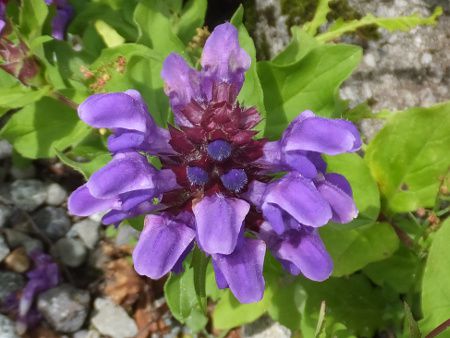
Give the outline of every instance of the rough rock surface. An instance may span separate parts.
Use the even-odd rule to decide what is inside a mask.
[[[4,271],[0,271],[0,303],[4,301],[6,297],[10,295],[12,293],[22,288],[25,284],[23,276],[19,274],[14,272]]]
[[[89,309],[90,298],[89,291],[77,289],[70,285],[65,284],[49,290],[39,295],[38,302],[38,308],[47,321],[55,330],[63,332],[74,332],[80,329],[87,317]]]
[[[17,180],[11,184],[11,190],[10,192],[12,200],[17,207],[23,209],[27,211],[32,211],[44,203],[47,197],[46,189],[43,183],[37,180],[31,179],[29,180]]]
[[[270,338],[274,337],[281,338],[287,338],[291,337],[291,331],[287,328],[278,323],[273,321],[269,316],[263,316],[254,322],[243,326],[242,329],[242,336],[249,338]]]
[[[93,325],[101,334],[109,336],[113,338],[130,338],[135,336],[138,332],[136,324],[132,318],[130,318],[123,308],[117,305],[108,299],[97,298],[94,304],[97,312],[92,318],[91,321]]]
[[[3,338],[19,338],[20,336],[16,333],[15,326],[14,322],[7,317],[1,314],[0,315],[0,337]]]

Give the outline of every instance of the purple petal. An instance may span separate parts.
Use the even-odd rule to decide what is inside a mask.
[[[259,207],[260,209],[263,202],[263,197],[266,191],[267,185],[266,183],[261,182],[254,180],[249,184],[247,189],[244,193],[240,195],[243,198],[248,201],[259,209]]]
[[[229,287],[228,283],[220,269],[217,265],[215,260],[213,258],[212,263],[212,265],[214,270],[216,283],[219,289],[224,289]]]
[[[195,238],[195,231],[188,226],[172,219],[165,215],[148,215],[145,220],[145,227],[133,252],[133,258],[135,269],[140,275],[144,275],[154,279],[159,279],[171,270],[185,251]]]
[[[327,223],[332,216],[330,206],[317,190],[312,182],[296,174],[289,174],[269,186],[265,198],[264,196],[263,211],[267,204],[276,206],[290,215],[299,223],[315,227],[321,226]]]
[[[242,303],[249,303],[256,302],[262,299],[264,292],[265,285],[263,275],[263,266],[266,247],[263,241],[255,239],[243,238],[231,255],[225,255],[217,254],[213,256],[213,261],[216,267],[215,271],[220,270],[222,277],[219,273],[219,278],[220,286],[224,286],[223,280],[225,280],[235,297]]]
[[[66,3],[65,6],[57,8],[55,16],[52,21],[52,36],[56,39],[60,40],[64,40],[65,35],[67,27],[71,20],[74,15],[74,11],[71,5]]]
[[[131,152],[129,153],[120,153],[114,156],[112,160],[105,166],[93,174],[89,180],[87,186],[92,195],[98,198],[114,198],[120,194],[135,190],[150,189],[155,188],[155,177],[158,171],[149,163],[145,157],[137,153]]]
[[[311,229],[296,231],[298,230],[291,230],[285,234],[280,242],[275,248],[271,248],[271,250],[278,259],[292,264],[299,269],[304,276],[315,281],[322,281],[326,279],[330,276],[333,269],[333,263],[316,229]],[[295,273],[295,268],[290,271]]]
[[[328,173],[324,175],[326,181],[337,187],[343,191],[348,195],[353,198],[353,194],[352,189],[350,184],[344,176],[336,173]]]
[[[165,92],[168,97],[169,95],[171,106],[174,112],[176,124],[180,126],[191,126],[191,124],[181,112],[183,108],[193,100],[202,101],[203,99],[200,88],[201,80],[199,72],[191,68],[181,56],[172,52],[164,61],[161,75],[165,83]]]
[[[240,48],[237,29],[231,23],[225,23],[216,27],[206,42],[202,54],[201,63],[206,76],[216,82],[224,82],[235,85],[238,92],[242,86],[244,79],[244,72],[249,69],[251,63],[251,59],[244,49]]]
[[[120,92],[115,93],[96,94],[89,97],[78,107],[78,114],[83,121],[95,128],[107,128],[111,129],[120,128],[145,132],[147,129],[146,122],[147,124],[149,116],[144,110],[141,103],[134,97],[126,93]]]
[[[193,212],[195,216],[197,230],[198,240],[203,250],[210,254],[220,253],[223,254],[230,254],[235,249],[239,233],[243,225],[243,222],[249,210],[250,206],[246,201],[235,198],[229,198],[215,194],[215,195],[204,197],[198,203],[193,206]]]
[[[316,177],[318,172],[316,167],[314,163],[310,159],[307,155],[307,152],[301,151],[291,151],[283,153],[283,157],[284,161],[289,168],[296,171],[306,178],[311,178],[311,179]]]
[[[70,214],[80,216],[87,216],[110,209],[119,202],[117,198],[105,199],[99,199],[92,196],[86,184],[81,186],[77,189],[69,196],[68,203],[68,209]]]
[[[283,149],[285,152],[302,150],[311,151],[334,155],[346,152],[353,152],[358,150],[361,146],[361,140],[358,132],[355,126],[349,121],[329,119],[314,116],[308,111],[303,113],[296,119],[292,122],[286,131],[283,136]]]
[[[165,206],[160,204],[155,204],[151,201],[146,201],[139,204],[133,208],[129,210],[119,209],[114,209],[105,214],[102,219],[102,223],[105,225],[109,225],[113,224],[117,227],[124,219],[132,218],[137,216],[151,213],[165,208]]]
[[[321,194],[329,203],[331,207],[333,215],[332,216],[332,221],[339,223],[347,223],[357,217],[358,211],[351,195],[351,189],[348,183],[343,176],[336,174],[331,174],[331,181],[327,180],[330,176],[328,174],[325,180],[317,184],[317,189]],[[336,181],[339,185],[335,185]],[[340,187],[344,187],[345,191]]]

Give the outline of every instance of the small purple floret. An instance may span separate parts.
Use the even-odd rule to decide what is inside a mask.
[[[192,184],[201,186],[206,184],[208,182],[209,178],[208,174],[206,171],[199,167],[193,167],[189,166],[186,168],[187,176],[188,178],[191,183]]]
[[[221,180],[223,184],[228,190],[233,192],[238,193],[244,188],[248,181],[248,179],[244,169],[231,169],[230,171],[226,173],[221,176]]]
[[[231,145],[227,141],[221,140],[216,140],[211,142],[210,142],[207,147],[207,151],[209,156],[213,159],[217,161],[223,161],[230,157],[231,153],[232,153],[232,149]]]

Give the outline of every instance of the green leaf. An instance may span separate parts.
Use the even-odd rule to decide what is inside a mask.
[[[328,334],[332,330],[336,330],[335,323],[343,323],[351,333],[360,336],[369,337],[373,336],[374,331],[383,325],[383,319],[385,304],[384,297],[379,289],[375,289],[365,277],[361,275],[355,275],[349,278],[331,278],[324,282],[320,283],[304,280],[300,282],[308,294],[304,310],[302,312],[301,331],[303,337],[314,337],[315,330],[319,319],[321,303],[325,300],[326,306],[325,329]]]
[[[318,28],[327,22],[327,16],[330,11],[329,4],[329,0],[319,0],[318,2],[316,11],[313,20],[307,23],[303,26],[303,28],[306,32],[312,36],[316,34]]]
[[[180,274],[176,274],[172,273],[164,286],[164,292],[167,303],[174,317],[181,322],[184,323],[191,314],[192,310],[197,304],[197,297],[194,284],[194,268],[189,268]]]
[[[373,282],[382,287],[387,286],[391,287],[394,290],[399,293],[406,293],[412,290],[417,282],[419,275],[420,277],[421,262],[416,254],[412,251],[403,246],[401,246],[397,252],[387,259],[372,263],[366,266],[363,271]]]
[[[376,17],[371,14],[368,14],[361,19],[345,22],[341,20],[336,21],[334,25],[331,26],[327,32],[320,34],[316,37],[318,41],[323,42],[334,40],[346,33],[352,32],[362,27],[370,25],[376,25],[387,30],[392,31],[398,30],[403,31],[407,31],[419,25],[432,25],[436,24],[436,20],[443,12],[442,7],[436,7],[434,13],[428,17],[422,17],[417,14],[409,16],[405,16],[389,18],[382,18]]]
[[[185,48],[183,43],[173,30],[173,23],[171,20],[171,1],[157,0],[140,0],[135,10],[134,19],[139,29],[139,38],[138,42],[154,49],[161,53],[164,57],[173,52],[183,53]]]
[[[23,36],[27,38],[27,41],[32,42],[36,38],[41,35],[42,29],[45,21],[49,12],[48,7],[44,1],[28,0],[23,0],[20,9],[19,15],[19,19],[20,31]]]
[[[257,319],[267,311],[269,304],[268,300],[269,298],[269,292],[266,291],[264,297],[261,301],[255,303],[243,304],[238,301],[228,289],[224,296],[218,302],[213,313],[213,320],[214,328],[219,329],[230,329],[234,327],[240,326],[246,323],[249,323]]]
[[[208,318],[204,313],[204,312],[195,307],[192,310],[191,314],[189,316],[185,321],[187,326],[191,329],[193,333],[197,333],[203,330],[208,322]]]
[[[194,271],[194,285],[199,304],[202,311],[206,313],[207,309],[206,308],[207,304],[206,295],[206,273],[209,259],[204,253],[200,251],[200,249],[196,247],[193,252],[193,256],[192,258],[191,265]]]
[[[56,154],[61,161],[65,164],[81,173],[86,179],[90,179],[89,178],[93,173],[101,168],[107,164],[111,160],[111,156],[109,152],[103,151],[105,152],[100,152],[94,157],[89,161],[85,162],[81,162],[75,161],[70,158],[62,152],[56,150]]]
[[[375,221],[378,217],[380,206],[380,197],[378,188],[376,183],[371,175],[370,171],[365,162],[358,154],[351,153],[334,156],[327,156],[326,161],[328,165],[327,170],[329,172],[335,172],[341,174],[347,178],[352,188],[354,199],[357,207],[359,211],[358,218],[351,223],[357,225]]]
[[[165,126],[167,122],[169,114],[169,102],[167,97],[164,92],[164,84],[160,74],[162,67],[163,58],[161,54],[143,45],[137,44],[124,44],[117,47],[104,49],[98,59],[92,64],[91,68],[94,69],[113,63],[120,57],[124,57],[126,61],[126,70],[122,73],[112,70],[110,73],[111,79],[105,84],[104,91],[122,91],[134,88],[140,92],[148,106],[150,112],[158,124]]]
[[[447,218],[442,224],[440,229],[436,233],[432,242],[425,267],[422,284],[422,292],[421,296],[423,319],[420,323],[421,331],[425,334],[427,334],[445,321],[449,319],[450,299],[450,248],[449,244],[450,240],[450,218]],[[439,336],[441,338],[450,337],[450,326]]]
[[[398,237],[390,225],[386,223],[374,223],[354,228],[349,228],[340,224],[326,226],[320,229],[321,236],[334,262],[334,267],[333,276],[339,276],[348,275],[364,267],[370,263],[384,259],[390,256],[397,250],[399,243]]]
[[[434,207],[440,183],[440,177],[446,173],[450,165],[450,158],[447,153],[450,148],[450,101],[427,108],[413,108],[403,112],[396,113],[368,146],[365,158],[371,170],[373,176],[376,180],[384,197],[387,201],[387,208],[397,212],[404,212],[416,210],[420,207]]]
[[[267,119],[265,134],[272,139],[278,138],[289,123],[303,111],[309,109],[319,115],[328,117],[336,115],[337,104],[336,99],[339,86],[352,72],[356,68],[360,61],[362,53],[359,47],[343,44],[339,45],[322,45],[313,49],[309,53],[296,63],[286,66],[277,65],[271,62],[258,62],[258,72],[264,94],[264,101],[267,112],[266,121]]]
[[[409,306],[406,302],[404,302],[405,318],[405,330],[408,338],[421,338],[422,336],[418,324],[415,320]]]
[[[177,34],[186,45],[192,38],[196,33],[196,28],[204,26],[203,25],[207,7],[207,0],[189,0],[184,6],[180,17],[176,25],[176,30]]]
[[[267,288],[266,292],[270,292],[271,297],[268,302],[269,305],[268,310],[269,315],[275,320],[279,322],[293,331],[298,331],[300,328],[300,323],[301,315],[298,306],[298,299],[296,299],[302,295],[302,290],[299,284],[295,282],[291,276],[287,276],[281,277],[277,276],[274,278],[266,274]]]
[[[122,45],[125,41],[125,39],[112,27],[102,20],[97,20],[95,23],[95,27],[97,31],[103,39],[107,47],[114,47]]]
[[[243,7],[241,4],[230,21],[238,30],[240,46],[251,56],[251,65],[249,70],[245,74],[245,79],[244,84],[239,94],[238,99],[239,102],[246,106],[255,106],[263,119],[256,127],[257,130],[264,131],[266,121],[264,118],[266,114],[266,110],[264,104],[264,96],[257,70],[256,55],[256,50],[253,41],[245,27],[242,21],[244,13]]]
[[[11,118],[0,132],[0,137],[8,140],[21,155],[30,158],[46,158],[56,156],[57,149],[61,151],[80,142],[84,137],[90,133],[91,128],[82,122],[74,110],[51,98],[45,97],[39,101],[23,108],[12,116]]]
[[[291,26],[291,34],[292,38],[290,42],[286,48],[273,58],[271,62],[276,65],[283,66],[287,66],[299,61],[308,53],[314,48],[316,48],[319,44],[316,39],[315,39],[307,33],[301,28],[297,26]]]
[[[20,84],[18,84],[11,87],[0,87],[0,107],[3,108],[11,109],[23,107],[39,100],[45,95],[49,93],[50,88],[46,86],[39,89],[33,90]]]

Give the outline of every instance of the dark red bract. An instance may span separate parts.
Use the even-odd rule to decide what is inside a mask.
[[[222,84],[213,88],[213,98],[206,103],[193,101],[182,110],[183,116],[190,122],[191,126],[177,128],[169,126],[171,138],[169,143],[178,155],[168,156],[163,159],[163,168],[172,169],[176,174],[178,183],[182,189],[164,195],[163,202],[173,205],[175,201],[187,205],[190,200],[215,193],[221,193],[228,196],[234,196],[235,192],[225,187],[221,179],[224,174],[228,173],[233,169],[239,169],[242,175],[247,177],[239,192],[245,191],[249,182],[254,180],[265,181],[271,178],[262,174],[261,168],[255,161],[263,155],[263,147],[267,140],[254,138],[258,132],[251,129],[260,122],[260,114],[254,107],[248,108],[243,108],[236,102],[231,85]],[[219,140],[224,141],[223,144],[231,146],[231,152],[222,160],[214,159],[208,146]],[[190,179],[188,173],[188,167],[194,168],[196,172],[202,170],[209,176],[206,184],[195,184],[195,180]]]

